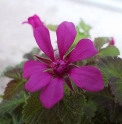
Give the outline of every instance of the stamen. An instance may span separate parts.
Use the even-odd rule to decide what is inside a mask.
[[[57,61],[53,62],[53,69],[54,73],[59,75],[60,74],[64,74],[67,68],[67,65],[65,61],[61,60],[55,60]]]

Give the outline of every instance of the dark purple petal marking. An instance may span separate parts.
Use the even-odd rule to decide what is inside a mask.
[[[50,67],[52,67],[52,61],[48,59],[35,55],[34,55],[38,60]]]
[[[70,79],[68,75],[64,77],[64,80],[67,86],[74,92],[74,88],[73,87]]]

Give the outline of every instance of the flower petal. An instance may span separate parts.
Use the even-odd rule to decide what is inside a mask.
[[[52,75],[48,73],[44,72],[39,72],[35,74],[30,77],[30,78],[25,85],[25,89],[29,91],[30,92],[35,92],[41,89],[45,86],[51,81]]]
[[[95,67],[91,66],[82,66],[82,67],[71,69],[73,70],[70,70],[69,74],[71,78],[77,86],[83,89],[88,91],[95,92],[102,90],[103,90],[104,86],[104,82],[100,71]]]
[[[69,55],[65,58],[69,59],[69,62],[72,62],[85,59],[93,56],[96,54],[98,53],[96,52],[98,52],[94,46],[92,41],[88,39],[83,39],[79,41],[74,50],[71,51],[71,53],[69,53]]]
[[[29,24],[34,28],[36,28],[42,25],[43,25],[43,23],[40,19],[39,16],[37,16],[36,14],[32,16],[27,19],[29,20],[22,23],[23,24],[28,23]]]
[[[72,22],[68,22],[64,21],[66,22],[61,23],[58,27],[56,31],[57,36],[57,40],[59,52],[61,59],[62,59],[64,55],[72,44],[73,43],[76,36],[76,30],[74,24]]]
[[[62,79],[62,78],[57,77],[53,79],[42,91],[40,97],[40,99],[42,103],[45,108],[51,108],[53,106],[63,98],[64,93],[62,92],[64,92],[64,88],[62,87],[64,87],[64,83]]]
[[[52,60],[54,60],[54,54],[53,47],[52,47],[49,33],[48,29],[43,25],[43,26],[38,27],[34,29],[34,36],[38,45],[43,52]]]
[[[45,71],[43,70],[47,69],[47,66],[44,64],[43,63],[31,60],[26,62],[25,62],[23,70],[24,71],[23,76],[25,78],[29,78],[32,74],[36,74],[34,73]]]

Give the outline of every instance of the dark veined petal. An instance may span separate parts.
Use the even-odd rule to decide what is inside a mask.
[[[42,25],[43,25],[43,23],[40,19],[38,15],[37,16],[36,14],[28,18],[28,21],[23,22],[23,24],[28,23],[29,24],[34,28],[36,28]]]
[[[52,61],[48,59],[35,55],[34,55],[38,60],[50,67],[52,67]]]
[[[96,67],[92,66],[82,66],[82,67],[71,69],[73,70],[70,70],[69,74],[71,78],[77,86],[85,90],[92,92],[96,92],[102,90],[103,90],[104,86],[104,83],[101,73]]]
[[[51,81],[52,75],[48,73],[44,72],[39,72],[37,73],[32,75],[28,81],[27,81],[25,85],[25,89],[29,91],[30,92],[35,92],[41,89],[45,86]]]
[[[64,80],[66,84],[71,90],[72,91],[74,92],[74,88],[73,87],[70,79],[68,75],[64,77]]]
[[[43,25],[34,29],[34,36],[38,45],[43,52],[52,60],[54,61],[54,53],[50,38],[50,35],[48,29]]]
[[[93,56],[96,54],[98,53],[96,52],[98,52],[94,46],[92,41],[88,39],[83,39],[79,41],[74,50],[71,51],[71,53],[69,53],[69,55],[65,58],[70,60],[68,61],[70,62],[75,62],[73,61],[83,60]]]
[[[47,70],[47,66],[44,64],[43,63],[31,60],[26,62],[25,62],[23,70],[23,73],[24,71],[23,76],[24,78],[28,78],[32,75],[38,72],[41,72],[45,70],[46,68]]]
[[[45,108],[51,108],[53,106],[63,98],[64,92],[64,83],[62,79],[62,78],[57,77],[53,79],[42,91],[40,97],[40,99],[42,103]]]
[[[62,59],[64,55],[72,44],[73,43],[76,36],[76,30],[74,24],[72,22],[68,22],[64,21],[66,22],[62,22],[58,27],[56,31],[57,36],[57,40],[59,52],[61,59]]]

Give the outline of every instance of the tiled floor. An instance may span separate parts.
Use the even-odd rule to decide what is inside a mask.
[[[22,0],[11,0],[13,1],[7,0],[0,0],[0,73],[2,72],[4,68],[10,65],[13,65],[21,61],[24,53],[29,51],[35,46],[37,46],[35,40],[34,40],[31,28],[29,25],[22,25],[21,23],[27,19],[27,17],[32,15],[36,13],[40,16],[43,21],[47,24],[58,24],[63,21],[65,20],[75,22],[73,23],[78,24],[79,20],[82,18],[85,22],[89,24],[93,27],[90,33],[92,37],[93,40],[95,36],[96,37],[101,36],[105,36],[114,37],[116,44],[116,45],[120,50],[122,53],[122,12],[116,11],[110,9],[98,7],[83,2],[79,2],[78,0],[35,0]],[[6,82],[5,78],[0,78],[0,86],[1,88],[0,93],[2,93],[4,89]],[[56,46],[55,42],[56,38],[54,33],[51,33],[51,37],[53,42],[53,46],[56,47]]]

